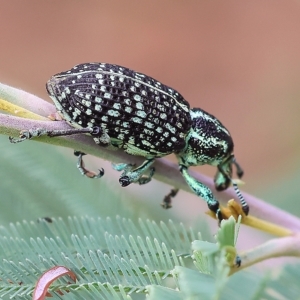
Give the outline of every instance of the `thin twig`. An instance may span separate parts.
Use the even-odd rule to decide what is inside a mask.
[[[144,158],[128,155],[123,151],[100,147],[94,143],[93,139],[89,136],[83,135],[75,135],[57,138],[43,137],[35,139],[37,141],[75,149],[115,163],[142,163]],[[258,199],[248,194],[243,192],[243,194],[250,206],[252,215],[285,227],[293,231],[300,231],[300,220],[294,216],[268,203]],[[66,129],[72,128],[64,121],[39,121],[12,116],[8,115],[0,114],[0,134],[4,134],[10,136],[18,136],[20,131],[32,128],[44,128],[49,130]],[[177,165],[163,158],[155,161],[155,173],[154,178],[169,185],[186,191],[191,192],[180,173]],[[230,199],[237,197],[232,187],[223,192],[215,192],[214,183],[212,179],[206,176],[190,170],[191,175],[212,189],[218,200],[224,204]]]
[[[78,150],[115,163],[141,163],[144,158],[128,155],[123,151],[110,147],[105,148],[97,146],[91,137],[86,135],[78,135],[52,138],[48,137],[40,137],[35,141],[43,142]],[[268,203],[258,199],[246,193],[243,193],[250,207],[250,214],[259,218],[276,224],[291,230],[293,232],[300,232],[300,219]],[[43,117],[44,118],[55,112],[55,106],[31,94],[0,83],[0,95],[3,99],[28,110]],[[42,128],[50,130],[59,130],[72,128],[64,121],[47,121],[27,119],[15,116],[2,114],[0,112],[0,134],[11,136],[18,136],[20,131],[36,128]],[[156,160],[155,165],[156,172],[154,178],[169,185],[188,192],[192,192],[185,182],[178,169],[179,166],[163,158]],[[236,194],[232,187],[223,192],[216,192],[213,181],[211,178],[190,170],[190,174],[199,181],[210,187],[218,199],[224,204],[230,199],[236,198]]]
[[[260,262],[271,258],[287,256],[285,257],[300,257],[300,234],[292,236],[279,238],[270,240],[248,251],[239,254],[240,260],[241,258],[242,263],[240,267],[236,267],[231,268],[230,275],[245,268]]]

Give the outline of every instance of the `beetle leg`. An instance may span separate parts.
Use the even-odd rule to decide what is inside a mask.
[[[237,172],[237,174],[238,178],[242,178],[242,177],[244,173],[243,169],[241,167],[236,160],[235,157],[232,159],[232,163],[236,166]]]
[[[231,177],[231,166],[230,168],[226,168],[226,165],[229,166],[228,164],[224,165],[219,165],[218,167],[218,171],[217,175],[219,174],[218,178],[223,178],[224,180],[224,182],[228,182],[232,184],[236,194],[241,204],[243,212],[247,215],[248,215],[249,211],[249,206],[240,191],[236,183]],[[237,174],[239,178],[243,175],[243,171],[239,165],[236,161],[234,157],[232,156],[231,160],[234,165],[236,166],[237,170]],[[227,185],[226,189],[228,187],[228,183]],[[219,189],[221,190],[225,189],[223,188],[224,189]]]
[[[214,196],[212,192],[207,186],[202,183],[198,181],[190,175],[189,174],[186,167],[182,165],[180,165],[180,171],[185,180],[189,186],[194,192],[197,196],[199,196],[204,199],[207,203],[209,209],[215,213],[218,220],[221,221],[223,218],[221,211],[219,207],[219,203],[217,199]]]
[[[95,143],[105,147],[110,145],[111,143],[110,136],[104,131],[106,130],[100,129],[102,128],[98,126],[94,126],[92,131],[91,134],[92,135],[95,142]]]
[[[125,163],[113,164],[112,162],[112,166],[114,170],[120,171],[124,171],[126,172],[132,170],[135,165],[136,164],[129,164]]]
[[[77,134],[84,133],[91,133],[93,130],[93,128],[72,129],[62,130],[49,130],[41,128],[35,128],[37,129],[22,130],[20,133],[19,138],[8,137],[11,143],[16,143],[21,142],[25,140],[35,138],[33,137],[47,136],[51,137],[60,136],[64,136]]]
[[[153,166],[151,169],[150,167],[150,171],[149,175],[143,175],[139,178],[138,183],[141,185],[145,184],[151,181],[152,178],[155,172],[155,168]]]
[[[151,179],[154,173],[154,168],[151,168],[150,173],[149,175],[144,175],[144,174],[150,167],[154,162],[154,159],[147,159],[138,167],[134,168],[135,165],[127,164],[119,164],[113,165],[113,168],[119,171],[123,171],[123,172],[120,177],[119,181],[122,187],[125,187],[134,182],[135,183],[136,182],[140,184],[144,184],[148,183]]]
[[[179,190],[180,189],[175,188],[171,190],[170,193],[165,196],[162,204],[161,205],[164,209],[168,209],[172,207],[172,198],[174,198],[177,194]]]
[[[43,136],[56,137],[61,136],[65,136],[77,134],[88,133],[94,136],[94,139],[96,143],[102,145],[100,146],[105,146],[110,144],[110,138],[100,127],[96,126],[95,127],[87,128],[76,129],[56,130],[48,130],[43,128],[39,128],[26,130],[22,130],[20,133],[19,138],[9,137],[10,142],[13,143],[17,143],[30,139],[37,137]],[[97,143],[95,139],[97,139]]]
[[[85,168],[85,165],[82,158],[86,154],[82,152],[74,150],[74,155],[77,156],[78,156],[77,168],[81,174],[89,178],[93,178],[91,179],[97,178],[101,178],[104,174],[104,170],[103,168],[99,169],[99,173],[97,174]]]

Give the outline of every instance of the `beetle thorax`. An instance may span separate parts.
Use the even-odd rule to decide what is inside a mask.
[[[232,153],[233,149],[233,142],[229,132],[222,124],[222,123],[213,116],[200,109],[195,108],[190,110],[190,113],[192,121],[192,126],[186,138],[186,147],[178,156],[181,164],[187,166],[192,166],[208,164],[215,166],[219,165],[222,161]]]

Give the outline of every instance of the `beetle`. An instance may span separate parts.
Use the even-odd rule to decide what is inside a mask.
[[[243,211],[248,215],[249,207],[232,179],[232,165],[236,165],[238,178],[242,178],[243,172],[233,154],[234,145],[230,133],[217,118],[199,108],[192,108],[182,95],[175,90],[146,75],[121,66],[105,63],[83,63],[75,66],[70,70],[56,74],[50,78],[46,85],[47,90],[56,107],[58,114],[75,129],[51,132],[41,129],[22,132],[19,140],[11,140],[16,142],[45,134],[49,136],[54,136],[84,133],[91,134],[95,142],[101,146],[111,146],[122,149],[126,153],[145,157],[145,161],[138,167],[128,164],[119,164],[115,166],[118,171],[122,171],[119,181],[123,187],[135,182],[142,184],[149,183],[154,173],[153,164],[156,158],[173,153],[178,157],[179,169],[187,184],[195,193],[206,201],[210,210],[214,212],[219,220],[223,218],[219,207],[219,203],[209,188],[188,174],[188,167],[208,164],[218,168],[214,180],[217,191],[226,190],[232,182],[242,205]],[[79,158],[78,168],[83,173],[87,172],[82,163],[82,154],[78,154]],[[98,177],[104,175],[102,170]]]

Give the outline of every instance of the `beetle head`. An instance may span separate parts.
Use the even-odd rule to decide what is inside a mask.
[[[187,167],[192,166],[202,165],[206,164],[216,166],[218,170],[215,177],[215,185],[217,190],[223,190],[230,186],[232,174],[232,164],[236,164],[238,168],[238,176],[241,177],[242,171],[237,164],[232,153],[234,148],[233,141],[228,130],[224,127],[220,121],[213,116],[200,109],[195,108],[190,110],[192,125],[191,129],[186,139],[186,147],[178,156],[181,164]]]

